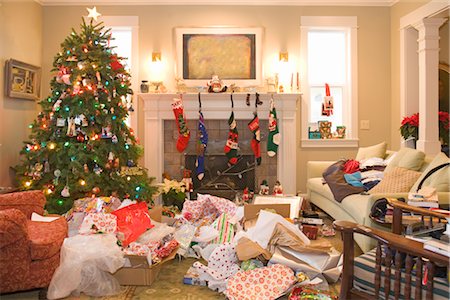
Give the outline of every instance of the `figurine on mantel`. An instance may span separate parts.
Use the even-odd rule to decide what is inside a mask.
[[[268,184],[266,180],[263,180],[260,186],[259,195],[269,195],[269,188]]]
[[[213,75],[211,80],[207,83],[208,88],[208,92],[213,93],[217,93],[226,92],[227,90],[227,86],[223,86],[223,84],[222,80],[219,79],[218,75]]]
[[[283,196],[283,189],[281,184],[280,181],[277,180],[274,186],[273,191],[273,195],[278,196]]]

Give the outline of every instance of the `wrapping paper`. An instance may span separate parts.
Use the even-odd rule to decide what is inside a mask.
[[[195,262],[192,266],[196,269],[200,276],[200,279],[208,281],[208,287],[214,290],[218,289],[219,292],[223,292],[226,288],[227,283],[227,279],[237,273],[240,269],[234,246],[230,243],[226,243],[216,247],[209,257],[208,265],[206,266],[199,262]]]
[[[160,241],[152,241],[152,242],[145,243],[147,244],[137,242],[133,242],[128,245],[128,247],[124,248],[123,249],[124,254],[131,255],[146,256],[150,253],[154,252],[160,245]]]
[[[179,243],[174,239],[172,239],[160,248],[154,251],[157,256],[161,259],[162,259],[168,256],[178,247]]]
[[[296,280],[294,273],[290,268],[279,264],[247,271],[240,271],[228,280],[228,285],[225,293],[230,300],[265,299],[263,300],[275,299],[281,296]]]
[[[150,217],[148,213],[148,208],[146,202],[139,202],[139,203],[130,205],[117,210],[110,214],[117,216],[117,231],[120,232],[120,240],[124,248],[134,241],[143,233],[154,226],[151,223]]]
[[[272,255],[270,252],[265,249],[264,249],[255,242],[252,241],[247,238],[240,238],[236,246],[236,250],[237,256],[241,261],[245,261],[254,258],[261,257],[262,260],[266,260],[266,261],[270,259]]]
[[[192,221],[205,218],[211,215],[219,215],[223,213],[227,213],[230,218],[233,217],[236,212],[237,207],[234,203],[227,199],[214,196],[210,195],[197,194],[197,200],[194,201],[186,200],[183,207],[182,214],[190,213],[192,217]]]
[[[117,228],[117,220],[116,216],[111,214],[97,213],[90,213],[85,216],[79,230],[79,234],[86,234],[107,233],[115,233]]]
[[[192,240],[196,232],[197,228],[197,227],[194,226],[187,223],[181,226],[174,234],[174,238],[178,241],[180,247],[178,249],[177,253],[182,256],[185,256],[190,246]]]
[[[320,252],[307,252],[301,253],[286,247],[277,247],[269,263],[270,264],[281,264],[287,266],[296,271],[301,271],[307,274],[312,279],[321,273],[329,282],[336,282],[339,278],[342,271],[342,255],[337,250],[333,249],[330,253]]]
[[[250,228],[247,232],[240,232],[235,239],[237,242],[241,237],[246,237],[253,241],[258,243],[262,248],[266,249],[272,236],[274,230],[277,224],[282,224],[287,228],[300,240],[306,245],[310,245],[310,241],[300,229],[295,225],[291,223],[286,220],[281,216],[277,214],[262,210],[261,210],[258,217],[257,221],[254,227]]]
[[[231,242],[234,236],[234,230],[233,225],[228,221],[227,214],[223,213],[213,222],[212,226],[217,232],[218,230],[218,237],[212,240],[212,243],[219,244],[227,243]]]

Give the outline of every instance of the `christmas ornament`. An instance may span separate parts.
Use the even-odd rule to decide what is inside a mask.
[[[211,80],[207,83],[208,88],[208,92],[213,93],[211,92],[218,93],[224,92],[227,90],[227,86],[223,86],[223,84],[222,80],[219,79],[218,75],[213,75]]]
[[[322,116],[329,116],[333,114],[334,105],[334,101],[333,98],[330,93],[330,89],[328,84],[326,82],[325,86],[326,94],[323,101],[322,106]]]
[[[47,159],[44,163],[44,173],[49,173],[50,171],[50,165]]]
[[[112,69],[115,71],[119,70],[124,68],[122,64],[118,61],[118,59],[117,55],[113,55],[109,58],[111,59],[111,63],[110,64]],[[117,92],[114,89],[113,93]],[[113,96],[114,97],[115,97],[114,93]]]
[[[58,169],[57,168],[54,172],[55,179],[54,180],[54,185],[57,186],[59,182],[59,179],[61,175],[61,171]]]
[[[119,158],[116,158],[114,161],[114,165],[113,166],[114,168],[118,168],[120,166],[120,162],[119,164],[120,161]]]
[[[60,108],[60,107],[62,100],[60,99],[58,99],[54,104],[52,108],[53,113],[54,112],[59,110]]]
[[[75,136],[76,132],[76,128],[75,124],[74,119],[73,117],[68,117],[70,118],[67,118],[68,125],[67,126],[67,131],[66,135],[70,137],[71,137]]]
[[[269,157],[272,157],[276,155],[280,141],[281,137],[278,128],[278,123],[276,111],[274,104],[274,100],[272,95],[271,97],[270,104],[269,120],[268,124],[269,130],[267,146],[267,153]]]
[[[268,184],[266,180],[263,180],[260,186],[259,196],[260,195],[269,195],[269,188]]]
[[[204,161],[206,149],[208,141],[208,134],[205,126],[204,117],[201,110],[201,102],[200,93],[198,94],[199,104],[199,110],[198,133],[197,157],[195,167],[196,165],[197,179],[202,180],[204,176],[205,170]]]
[[[133,167],[135,164],[133,160],[128,160],[127,163],[128,168],[129,167]]]
[[[69,186],[66,185],[61,192],[61,196],[64,197],[70,197]]]
[[[187,129],[186,119],[184,114],[184,110],[181,95],[180,98],[174,98],[173,100],[172,107],[175,117],[176,122],[178,127],[179,136],[177,142],[176,147],[179,152],[182,152],[187,148],[190,137],[190,132],[188,128]]]
[[[118,139],[116,135],[113,135],[111,139],[111,142],[115,144],[118,142]]]
[[[283,194],[283,189],[281,184],[280,181],[277,180],[274,186],[273,191],[273,195],[275,195],[282,196]]]
[[[95,194],[99,194],[100,192],[100,188],[99,187],[96,187],[92,188],[92,193]]]
[[[113,152],[109,152],[108,156],[108,160],[110,161],[114,160],[114,156],[115,157]]]
[[[237,125],[236,121],[234,117],[234,109],[233,94],[231,94],[232,110],[231,114],[228,120],[229,128],[228,136],[225,147],[224,146],[224,151],[228,159],[228,164],[233,165],[237,163],[237,153],[239,148],[238,145],[238,134]]]
[[[103,170],[96,164],[95,165],[93,169],[93,170],[96,175],[100,175]]]
[[[84,142],[85,138],[83,133],[82,135],[81,131],[77,136],[77,141],[80,142]]]
[[[91,8],[85,8],[87,9],[89,14],[88,15],[87,17],[90,18],[94,19],[96,21],[99,16],[101,16],[101,14],[97,12],[97,10],[95,6],[94,7],[90,9]]]
[[[89,171],[88,165],[86,164],[84,164],[83,169],[85,173],[88,173]]]
[[[80,120],[81,118],[81,126],[83,127],[87,127],[88,125],[88,121],[86,117],[82,114],[80,115],[79,116]]]

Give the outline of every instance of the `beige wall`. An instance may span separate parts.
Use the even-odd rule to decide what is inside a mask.
[[[359,85],[358,90],[360,119],[370,120],[370,131],[360,131],[360,145],[366,146],[383,141],[390,141],[391,137],[389,118],[379,117],[390,115],[390,92],[391,86],[390,71],[390,7],[325,7],[243,6],[236,7],[226,6],[101,6],[96,8],[105,16],[118,15],[139,16],[140,80],[147,79],[148,74],[144,67],[152,51],[161,51],[167,72],[165,83],[172,88],[174,84],[174,57],[172,32],[174,27],[206,26],[223,25],[245,27],[260,26],[265,28],[265,38],[263,50],[263,64],[267,74],[273,60],[281,50],[288,51],[290,60],[298,62],[300,48],[300,17],[307,15],[338,15],[358,17],[358,59]],[[61,7],[43,7],[43,40],[46,50],[43,54],[43,88],[48,90],[48,83],[51,77],[50,70],[54,55],[59,51],[59,45],[70,32],[71,27],[78,28],[82,16],[87,14],[85,6]],[[298,189],[305,192],[305,165],[307,160],[324,159],[333,159],[355,156],[356,148],[331,149],[315,148],[299,148],[297,153],[298,165]]]
[[[450,43],[449,38],[449,22],[447,19],[447,22],[439,29],[440,41],[440,46],[439,61],[443,63],[449,64],[449,47]]]
[[[9,167],[16,165],[19,161],[19,152],[23,144],[22,142],[28,138],[29,131],[28,126],[36,116],[38,111],[38,105],[35,101],[12,98],[4,96],[4,70],[5,60],[12,58],[41,67],[42,57],[42,7],[34,1],[30,0],[28,1],[0,1],[0,84],[0,186],[10,186],[12,178],[9,175]]]

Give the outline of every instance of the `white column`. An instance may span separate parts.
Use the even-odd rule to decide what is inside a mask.
[[[400,101],[401,105],[400,110],[400,115],[397,124],[400,124],[403,117],[410,116],[419,111],[419,76],[417,43],[418,33],[416,29],[409,27],[400,29],[400,53],[403,53],[400,56]],[[405,140],[402,138],[402,146],[405,147]]]
[[[418,44],[419,60],[419,112],[420,116],[419,123],[419,139],[417,143],[417,148],[428,154],[435,154],[440,152],[440,145],[438,131],[438,76],[439,54],[439,27],[445,22],[445,18],[429,18],[422,20],[414,26],[419,32]]]

